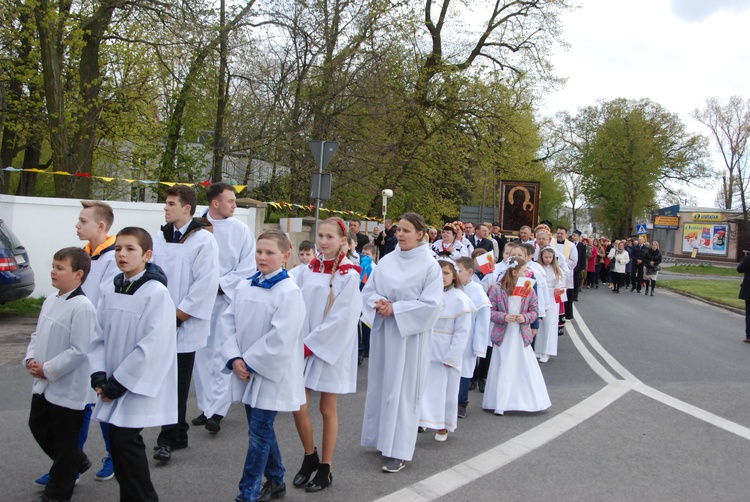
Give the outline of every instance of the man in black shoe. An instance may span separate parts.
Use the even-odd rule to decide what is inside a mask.
[[[644,239],[641,235],[638,239],[638,243],[635,245],[631,254],[631,259],[632,263],[631,274],[632,287],[631,291],[636,291],[640,293],[643,281],[644,265],[644,261],[649,247],[644,243]]]
[[[578,251],[575,244],[568,239],[567,228],[563,226],[558,226],[556,234],[556,249],[564,258],[570,272],[569,276],[566,276],[567,302],[565,302],[565,318],[569,320],[573,319],[573,300],[575,292],[574,276],[574,272],[578,263]]]
[[[177,423],[163,426],[158,438],[154,459],[167,462],[171,457],[172,450],[188,447],[188,425],[185,418],[189,391],[196,351],[206,345],[210,329],[210,320],[219,285],[218,245],[210,230],[211,224],[200,218],[193,218],[197,204],[197,196],[192,188],[180,184],[166,189],[165,219],[166,223],[154,239],[153,261],[163,269],[167,277],[167,288],[176,307],[177,345],[177,400],[178,410]]]
[[[232,302],[236,286],[255,272],[255,238],[249,227],[234,217],[236,206],[236,192],[233,186],[226,183],[219,182],[211,185],[207,190],[209,207],[202,217],[212,226],[219,252],[219,285],[214,301],[210,324],[210,330],[206,345],[196,351],[193,375],[197,404],[202,414],[191,421],[193,425],[202,426],[211,433],[217,433],[221,430],[220,423],[230,407],[229,384],[231,374],[223,373],[224,363],[220,352],[227,336],[217,329],[219,319]]]

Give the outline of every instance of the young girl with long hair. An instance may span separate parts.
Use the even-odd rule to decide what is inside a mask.
[[[463,291],[456,262],[448,258],[439,258],[438,263],[441,268],[443,287],[443,303],[440,315],[433,330],[432,352],[427,377],[427,381],[419,426],[437,430],[435,441],[447,441],[448,431],[453,432],[457,427],[458,400],[463,354],[471,333],[473,304]]]
[[[527,267],[524,259],[513,257],[508,259],[508,269],[497,287],[492,290],[489,295],[491,306],[491,340],[493,344],[493,351],[482,408],[493,411],[497,416],[511,410],[532,412],[544,410],[551,406],[543,376],[531,346],[532,339],[531,324],[538,316],[538,303],[533,289],[527,291],[527,296],[515,295],[514,291],[518,278],[527,278]]]
[[[564,310],[564,303],[566,299],[564,275],[557,262],[555,247],[547,246],[540,251],[540,262],[546,273],[546,283],[537,286],[547,288],[549,300],[547,307],[547,314],[543,319],[541,328],[538,333],[534,345],[535,351],[540,363],[546,363],[550,356],[557,356],[559,316]],[[561,300],[558,304],[554,298],[556,291]]]
[[[316,492],[324,489],[332,483],[331,463],[338,432],[337,395],[356,392],[358,346],[357,341],[357,325],[362,307],[362,300],[359,292],[360,270],[346,256],[348,248],[346,230],[343,221],[337,218],[329,218],[318,227],[317,245],[320,253],[298,276],[298,284],[301,289],[306,308],[306,316],[303,333],[305,359],[304,374],[306,393],[306,403],[294,415],[295,424],[305,451],[302,467],[293,480],[293,486],[300,488],[304,486],[307,492]],[[308,408],[311,390],[320,391],[320,411],[323,417],[322,458],[318,457]],[[309,478],[317,471],[315,478]]]

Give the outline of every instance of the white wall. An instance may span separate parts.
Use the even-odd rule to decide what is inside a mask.
[[[64,247],[86,245],[77,238],[75,225],[82,207],[78,199],[45,198],[0,195],[0,216],[17,236],[28,252],[31,265],[34,270],[36,285],[33,296],[48,296],[57,292],[52,286],[49,275],[54,253]],[[138,226],[146,228],[154,237],[164,223],[164,204],[112,201],[105,201],[114,208],[115,220],[109,234],[115,234],[121,229],[127,226]],[[250,227],[256,235],[261,229],[256,222],[256,208],[238,208],[235,212],[235,217]],[[202,215],[207,207],[199,206],[196,211],[196,215]]]

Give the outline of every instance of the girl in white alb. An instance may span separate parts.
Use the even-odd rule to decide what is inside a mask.
[[[547,314],[542,321],[541,327],[536,336],[534,345],[536,354],[540,363],[546,363],[550,356],[556,356],[558,343],[558,318],[566,298],[566,286],[563,272],[557,262],[555,247],[547,246],[540,251],[540,261],[546,273],[546,283],[539,286],[547,288],[549,301],[547,305]]]
[[[293,480],[293,485],[299,488],[304,486],[307,492],[316,492],[324,489],[332,483],[331,463],[338,432],[337,400],[338,394],[354,393],[356,389],[358,348],[358,323],[362,308],[362,298],[359,290],[360,269],[347,258],[347,237],[344,222],[337,218],[329,218],[321,224],[318,231],[317,246],[321,254],[299,273],[297,281],[302,291],[307,313],[303,330],[305,358],[304,375],[307,403],[298,411],[294,413],[295,424],[305,451],[302,467]],[[320,391],[320,408],[323,419],[322,450],[322,462],[318,456],[313,434],[313,429],[308,410],[311,390]],[[316,477],[309,479],[317,471]]]
[[[448,258],[439,258],[438,263],[441,267],[444,292],[441,312],[433,331],[432,349],[427,378],[427,382],[419,426],[438,430],[434,440],[445,441],[449,431],[453,432],[457,425],[458,400],[463,354],[471,334],[473,306],[471,301],[462,290],[459,278],[457,264]]]

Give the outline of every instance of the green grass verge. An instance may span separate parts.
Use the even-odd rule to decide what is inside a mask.
[[[672,267],[663,267],[662,270],[671,273],[681,273],[701,275],[709,275],[730,276],[740,278],[743,276],[737,272],[735,267],[728,268],[724,267],[719,267],[711,265],[705,265],[697,264],[695,265],[676,265]]]
[[[41,297],[42,298],[26,298],[5,303],[6,304],[0,304],[0,318],[15,317],[33,317],[38,315],[40,311],[45,298]]]
[[[739,285],[734,282],[723,280],[658,280],[656,285],[667,288],[692,294],[699,297],[718,303],[738,308],[744,309],[744,300],[737,299],[739,292]]]

